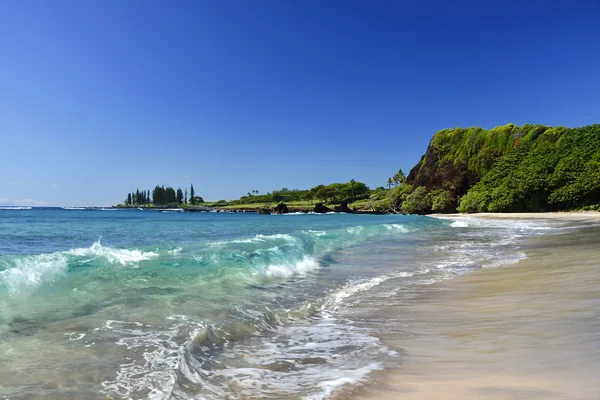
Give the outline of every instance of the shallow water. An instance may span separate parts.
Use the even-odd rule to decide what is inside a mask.
[[[386,307],[418,300],[432,283],[467,275],[481,268],[495,268],[525,258],[522,246],[526,238],[568,232],[575,228],[568,224],[545,221],[485,221],[467,218],[458,221],[412,216],[321,215],[262,216],[251,214],[182,213],[172,214],[134,210],[101,211],[49,209],[0,210],[0,394],[8,398],[150,398],[154,399],[283,398],[326,399],[368,380],[373,371],[401,366],[407,359],[401,350],[386,341],[385,334],[399,325],[392,319],[372,319]]]

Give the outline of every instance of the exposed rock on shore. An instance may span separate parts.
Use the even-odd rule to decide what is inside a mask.
[[[334,211],[320,203],[317,203],[314,208],[313,211],[313,212],[318,213],[324,213],[330,212]]]

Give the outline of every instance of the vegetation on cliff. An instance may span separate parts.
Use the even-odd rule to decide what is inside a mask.
[[[600,204],[600,124],[578,128],[552,127],[540,125],[507,125],[488,130],[480,128],[466,128],[446,129],[435,133],[425,154],[409,174],[407,181],[409,185],[394,189],[387,200],[391,209],[411,213],[422,213],[452,211],[467,212],[498,212],[543,211],[573,209],[597,209]]]

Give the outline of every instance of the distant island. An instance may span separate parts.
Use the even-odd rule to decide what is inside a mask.
[[[407,177],[401,169],[388,178],[385,185],[372,189],[354,179],[344,183],[333,183],[302,190],[285,188],[264,194],[252,189],[238,200],[210,202],[204,202],[191,185],[189,200],[187,190],[158,186],[152,191],[136,191],[129,193],[124,203],[115,207],[213,207],[225,210],[251,210],[269,212],[315,211],[320,212],[334,211],[353,212],[420,214],[460,212],[464,213],[487,212],[533,212],[575,210],[600,210],[600,124],[576,128],[508,124],[488,130],[478,127],[446,129],[437,132],[431,140],[425,154]]]

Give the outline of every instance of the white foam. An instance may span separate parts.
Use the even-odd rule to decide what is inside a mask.
[[[527,258],[526,254],[523,252],[517,252],[512,254],[507,255],[497,260],[493,260],[492,262],[488,263],[483,266],[485,268],[494,268],[506,265],[514,264],[518,262]]]
[[[347,232],[353,234],[358,234],[363,231],[364,228],[361,226],[357,226],[355,227],[350,227],[346,229]]]
[[[172,255],[179,255],[181,253],[182,249],[181,247],[177,247],[179,248],[172,249],[167,251],[167,254]]]
[[[319,268],[319,264],[314,258],[309,256],[305,256],[301,261],[293,262],[288,264],[270,265],[266,268],[265,273],[266,276],[272,278],[278,277],[279,278],[286,278],[290,277],[295,274],[303,275],[311,271],[315,270]]]
[[[267,235],[257,234],[254,238],[233,239],[231,240],[215,241],[208,244],[213,247],[223,246],[231,244],[244,244],[251,243],[272,241],[277,240],[291,241],[295,241],[298,239],[288,234],[279,234]]]
[[[184,356],[186,348],[195,334],[190,334],[188,340],[181,344],[176,343],[175,339],[180,333],[182,329],[188,329],[192,322],[185,316],[174,315],[167,318],[176,322],[166,327],[158,327],[146,325],[140,322],[131,322],[108,320],[102,330],[118,334],[120,338],[115,344],[126,347],[128,352],[133,356],[139,351],[143,351],[141,358],[137,357],[128,363],[121,364],[114,380],[102,382],[103,392],[110,394],[117,394],[124,398],[129,398],[137,393],[148,391],[147,398],[154,400],[165,400],[171,398],[176,382],[176,372],[185,361]],[[196,332],[204,327],[194,322]]]
[[[102,257],[112,264],[120,264],[124,266],[135,264],[141,261],[152,259],[158,257],[159,254],[155,252],[146,252],[139,250],[118,249],[109,247],[102,246],[99,241],[93,244],[90,248],[81,248],[69,250],[64,254],[81,257]]]
[[[343,304],[344,300],[361,292],[364,292],[388,280],[398,278],[415,276],[413,275],[429,272],[424,270],[412,272],[399,272],[394,274],[378,276],[373,278],[363,280],[353,281],[341,288],[331,293],[326,300],[321,308],[323,310],[336,310]]]
[[[383,226],[389,231],[395,232],[408,233],[409,231],[404,225],[400,224],[384,224]]]
[[[235,398],[261,398],[260,393],[289,393],[292,397],[316,400],[329,398],[335,390],[347,384],[355,384],[364,380],[371,371],[384,368],[380,362],[370,362],[365,366],[365,360],[394,356],[376,337],[369,335],[368,331],[340,321],[330,315],[297,325],[280,326],[275,332],[275,338],[268,337],[260,338],[258,343],[247,344],[240,343],[231,351],[235,353],[235,359],[243,359],[245,366],[233,365],[229,366],[232,355],[223,359],[224,368],[215,370],[211,376],[218,382],[226,382],[226,390],[232,387],[236,387]],[[271,365],[287,365],[294,369],[290,371],[279,371],[270,369]],[[313,363],[303,363],[305,356],[322,361]],[[228,396],[220,396],[207,396],[207,398],[223,398]]]
[[[0,210],[31,210],[32,208],[33,207],[19,206],[2,206],[1,205]]]
[[[456,227],[465,228],[470,226],[466,223],[467,222],[457,220],[457,221],[452,222],[450,225],[452,227]]]
[[[337,373],[342,372],[344,376],[340,377],[335,375],[337,374],[326,373],[324,377],[329,378],[318,383],[318,386],[323,390],[319,393],[303,397],[303,399],[310,400],[321,400],[330,398],[333,393],[338,390],[347,385],[355,385],[363,381],[368,374],[374,371],[382,369],[381,363],[372,363],[364,367],[355,369],[346,369],[342,371],[336,371]]]
[[[0,283],[3,283],[7,288],[9,293],[15,295],[30,295],[40,284],[54,282],[56,278],[64,274],[68,268],[68,259],[64,253],[51,253],[24,257],[15,259],[10,263],[4,262],[6,269],[0,272]]]

